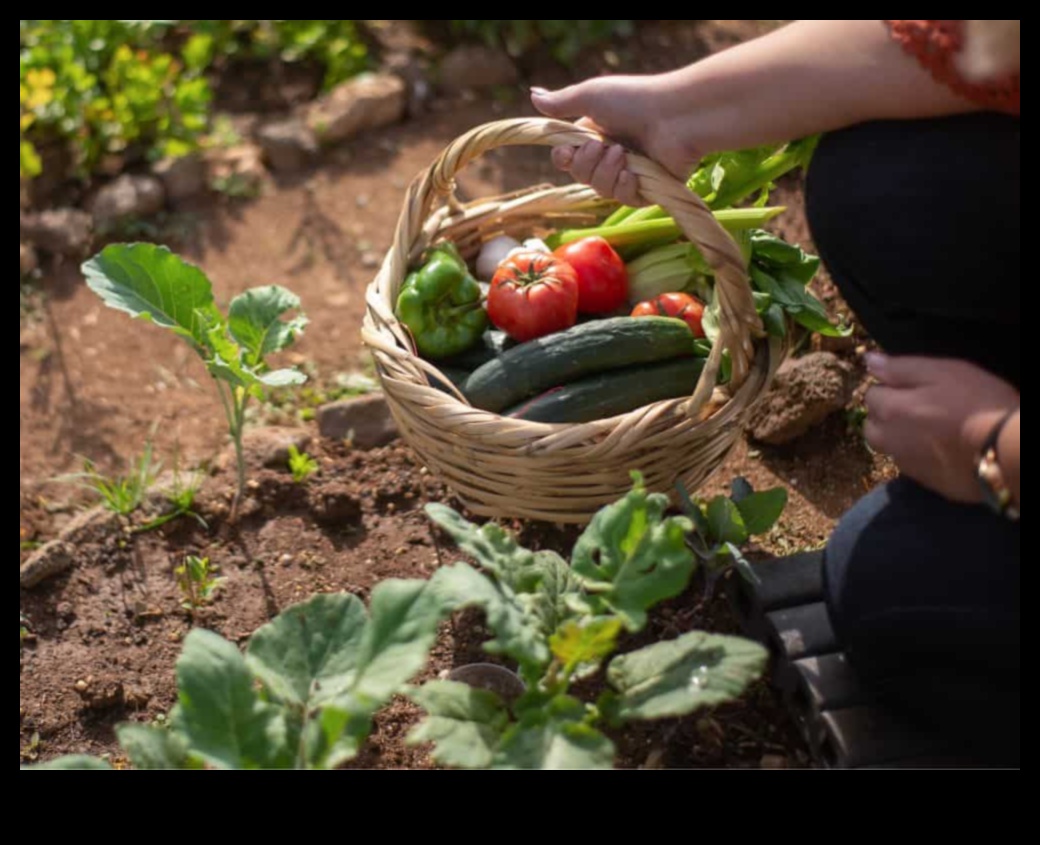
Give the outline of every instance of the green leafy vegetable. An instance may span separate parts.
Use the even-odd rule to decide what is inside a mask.
[[[730,701],[741,695],[750,683],[760,677],[768,657],[766,649],[756,643],[739,638],[694,631],[671,641],[657,643],[616,658],[610,665],[607,679],[620,695],[617,712],[622,720],[667,718],[685,715],[703,706],[712,706]]]
[[[642,629],[648,609],[686,589],[697,561],[686,540],[695,526],[710,534],[710,517],[694,503],[695,520],[666,516],[667,497],[648,493],[637,473],[633,490],[621,500],[600,510],[575,545],[570,566],[556,554],[525,550],[498,525],[474,526],[444,505],[427,505],[427,514],[479,563],[480,571],[462,562],[439,570],[429,585],[445,607],[482,606],[493,637],[484,645],[488,651],[516,659],[527,692],[508,706],[495,695],[437,681],[409,693],[427,711],[427,718],[410,734],[409,742],[434,742],[434,758],[444,765],[465,768],[528,769],[591,769],[611,767],[614,745],[595,727],[602,719],[655,718],[681,714],[737,696],[761,670],[760,648],[733,638],[712,638],[696,632],[613,660],[607,671],[619,693],[606,695],[595,707],[571,695],[572,683],[598,669],[616,652],[622,632]],[[734,503],[722,528],[730,535],[743,517]],[[769,509],[745,489],[755,520]]]
[[[164,247],[147,244],[117,244],[108,247],[82,266],[88,285],[110,307],[167,328],[190,343],[215,379],[236,451],[239,486],[231,514],[234,521],[245,484],[245,462],[242,447],[246,410],[251,400],[263,397],[267,388],[296,385],[307,379],[295,369],[270,370],[266,356],[285,349],[303,332],[307,320],[302,314],[286,321],[281,318],[299,307],[298,297],[283,288],[274,285],[248,290],[231,301],[228,320],[215,305],[210,280],[197,268]]]

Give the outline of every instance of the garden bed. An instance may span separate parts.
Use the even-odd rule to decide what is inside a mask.
[[[187,518],[138,536],[104,531],[77,544],[74,567],[19,596],[26,623],[20,662],[20,761],[43,760],[65,753],[119,754],[112,729],[121,720],[152,722],[164,718],[175,701],[173,665],[193,621],[183,609],[174,571],[188,554],[208,556],[227,580],[213,605],[200,611],[194,621],[240,644],[281,610],[318,592],[348,591],[364,599],[375,584],[388,577],[424,578],[458,556],[447,544],[439,545],[420,507],[427,502],[452,500],[403,444],[361,452],[332,441],[316,440],[307,450],[321,462],[320,474],[299,485],[282,469],[258,470],[240,523],[233,528],[226,522],[231,475],[220,471],[206,480],[197,506],[209,529]],[[518,85],[510,94],[435,96],[425,115],[328,149],[317,164],[295,174],[266,177],[263,195],[246,203],[194,200],[166,217],[157,237],[174,243],[208,271],[221,302],[255,283],[284,282],[300,295],[313,323],[291,358],[313,377],[306,397],[262,407],[256,422],[296,422],[311,418],[317,405],[352,391],[342,376],[365,369],[357,336],[365,287],[387,245],[407,182],[453,138],[474,125],[529,109]],[[20,527],[23,563],[35,545],[54,538],[84,500],[55,477],[78,469],[83,455],[113,473],[140,452],[150,433],[167,465],[193,466],[210,460],[224,446],[220,411],[202,368],[176,340],[105,310],[83,285],[75,260],[48,261],[20,321]],[[791,446],[772,448],[741,443],[708,489],[717,492],[739,474],[761,487],[788,485],[792,504],[759,551],[782,553],[819,546],[844,508],[891,473],[889,466],[868,452],[855,428],[840,413]],[[761,681],[740,702],[686,718],[633,728],[614,736],[624,767],[803,766],[809,761],[775,694]],[[748,34],[754,22],[715,22],[644,28],[636,37],[581,56],[572,72],[555,65],[524,62],[531,83],[552,86],[608,68],[652,70],[675,65]],[[636,645],[699,628],[721,632],[736,630],[726,604],[696,587],[657,610]],[[405,747],[403,737],[420,712],[409,702],[398,701],[378,715],[373,735],[354,767],[432,767],[427,751]],[[465,177],[462,190],[478,197],[557,178],[542,150],[524,150],[491,156]],[[435,677],[463,663],[484,659],[480,618],[469,613],[444,627],[425,675]],[[514,525],[529,546],[568,552],[575,533],[544,524]],[[809,246],[803,217],[792,213],[784,224],[788,239]],[[797,208],[801,192],[792,181],[780,201]],[[832,302],[834,289],[823,279],[816,290]],[[837,351],[855,365],[854,343]]]

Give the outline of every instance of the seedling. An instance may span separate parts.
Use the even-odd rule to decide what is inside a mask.
[[[320,469],[320,465],[318,461],[305,452],[300,452],[295,445],[290,445],[288,465],[295,483],[302,483],[307,480]]]
[[[169,511],[153,519],[136,529],[137,533],[142,533],[154,530],[181,517],[190,517],[194,519],[205,529],[208,525],[201,515],[194,510],[195,501],[202,484],[204,473],[199,469],[186,477],[175,469],[170,489],[165,494],[166,500],[170,507]]]
[[[105,508],[122,516],[129,516],[141,506],[148,492],[154,484],[159,470],[159,465],[154,459],[153,448],[150,440],[145,446],[142,455],[130,463],[130,471],[127,475],[109,477],[100,472],[90,459],[84,459],[82,472],[61,477],[58,481],[71,481],[97,495]]]
[[[202,607],[210,603],[215,594],[225,579],[216,576],[214,568],[211,564],[209,558],[202,558],[195,556],[188,556],[183,564],[174,570],[178,585],[184,597],[182,607],[193,615]]]
[[[267,357],[290,346],[304,330],[308,320],[301,313],[289,320],[281,319],[289,312],[299,309],[299,297],[284,288],[272,285],[249,290],[232,300],[226,317],[216,306],[210,281],[201,270],[164,247],[148,244],[118,244],[110,246],[82,266],[88,285],[110,307],[167,328],[190,344],[214,378],[235,447],[237,462],[237,488],[230,519],[234,523],[245,484],[246,471],[242,443],[247,407],[253,399],[262,399],[268,388],[302,384],[307,378],[296,369],[270,370]]]
[[[775,526],[787,504],[787,492],[783,487],[757,492],[745,478],[738,478],[731,484],[731,497],[720,495],[708,501],[694,501],[680,482],[677,487],[684,511],[691,519],[695,530],[688,539],[688,545],[705,567],[707,575],[707,591],[710,595],[718,578],[732,566],[747,580],[757,584],[759,578],[739,548],[754,536],[767,534]]]

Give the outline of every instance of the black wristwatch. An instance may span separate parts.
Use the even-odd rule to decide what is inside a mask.
[[[977,476],[985,503],[996,513],[1013,521],[1020,520],[1020,510],[1012,503],[1012,496],[999,463],[998,446],[999,440],[1007,424],[1020,409],[1016,408],[1005,415],[996,426],[982,446],[977,468]]]

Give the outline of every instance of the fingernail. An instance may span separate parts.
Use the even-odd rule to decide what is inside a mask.
[[[866,365],[869,372],[876,376],[880,375],[885,368],[887,361],[887,356],[876,352],[871,352],[866,354],[865,359]]]
[[[534,86],[530,88],[530,92],[532,96],[541,97],[549,96],[550,92],[546,89],[538,86]]]
[[[557,157],[558,164],[562,166],[567,166],[572,163],[574,156],[574,148],[570,147],[563,147],[558,148]]]

